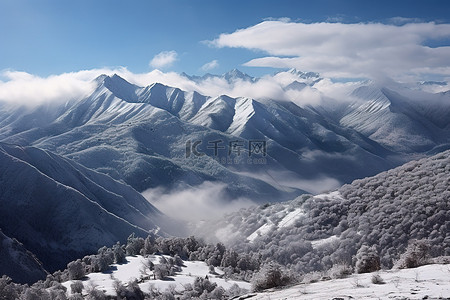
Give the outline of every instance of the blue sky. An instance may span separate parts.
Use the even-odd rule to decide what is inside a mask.
[[[260,75],[265,72],[273,72],[273,66],[289,66],[288,61],[254,61],[265,57],[294,58],[298,54],[286,52],[275,53],[274,49],[264,45],[220,44],[213,45],[205,41],[217,41],[221,34],[234,32],[239,29],[248,29],[266,20],[284,18],[289,18],[291,23],[307,24],[321,22],[345,24],[364,23],[376,23],[400,25],[404,23],[423,23],[450,24],[450,1],[339,1],[335,0],[301,1],[232,0],[224,1],[198,0],[184,1],[166,0],[162,1],[72,0],[40,0],[0,0],[0,70],[23,71],[40,76],[45,76],[88,69],[124,67],[133,72],[140,73],[149,72],[156,66],[164,71],[183,72],[200,75],[206,72],[223,73],[236,67],[252,75]],[[433,47],[450,45],[450,36],[446,33],[422,43]],[[176,59],[171,63],[149,64],[155,56],[165,51],[167,59]],[[303,61],[296,61],[294,66],[302,66]],[[209,63],[210,69],[201,67]],[[316,66],[306,63],[305,66]]]

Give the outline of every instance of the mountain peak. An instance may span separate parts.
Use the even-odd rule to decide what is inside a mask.
[[[117,97],[121,99],[129,102],[133,102],[137,101],[137,96],[136,92],[139,87],[127,81],[123,78],[116,74],[114,74],[111,76],[102,75],[96,78],[98,79],[103,79],[102,85],[110,91]]]
[[[297,68],[291,68],[293,69],[289,69],[287,72],[295,75],[303,79],[307,79],[316,78],[316,79],[320,78],[320,74],[315,72],[305,72],[295,69]]]
[[[242,72],[236,68],[223,74],[222,77],[228,81],[238,80],[238,79],[246,81],[255,81],[255,78],[247,74]]]
[[[294,80],[293,82],[288,85],[283,89],[288,90],[297,90],[299,91],[305,88],[307,85],[306,83],[297,81],[298,80]]]

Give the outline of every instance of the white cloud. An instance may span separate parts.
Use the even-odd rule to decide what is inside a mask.
[[[230,82],[222,78],[213,77],[199,82],[195,82],[175,72],[164,72],[157,70],[145,73],[134,73],[123,67],[115,68],[94,69],[41,77],[28,73],[8,70],[0,73],[0,101],[30,105],[53,101],[59,101],[63,102],[74,99],[80,99],[92,92],[95,87],[94,79],[103,74],[110,75],[117,74],[133,84],[144,87],[156,82],[179,88],[185,91],[195,91],[207,96],[228,95],[232,97],[247,97],[260,100],[265,99],[290,100],[300,105],[319,103],[324,90],[327,94],[336,95],[334,83],[322,81],[301,91],[290,90],[286,91],[284,87],[299,78],[293,74],[285,72],[274,75],[267,75],[255,82],[251,82],[238,79]]]
[[[66,101],[79,98],[91,92],[94,86],[92,80],[106,70],[95,69],[57,75],[53,75],[46,77],[41,77],[24,72],[7,70],[0,73],[0,101],[4,101],[12,103],[16,103],[26,105],[33,105],[44,102],[53,101]]]
[[[178,56],[177,52],[172,50],[173,51],[163,51],[153,57],[153,58],[150,62],[150,66],[154,68],[160,68],[169,67],[176,61]]]
[[[219,65],[218,60],[214,60],[205,64],[201,67],[202,70],[207,71],[217,68]]]
[[[12,71],[11,70],[0,72],[0,101],[30,105],[53,101],[66,101],[74,99],[80,99],[92,92],[95,87],[94,79],[103,74],[110,75],[117,74],[131,83],[144,87],[158,82],[168,86],[176,87],[189,92],[195,91],[204,95],[214,97],[221,95],[227,95],[233,97],[246,97],[258,100],[271,99],[277,100],[292,101],[300,106],[320,104],[324,101],[333,101],[330,99],[345,100],[358,83],[354,82],[332,82],[329,78],[314,82],[317,78],[300,78],[295,73],[283,72],[273,75],[267,75],[254,82],[237,79],[230,82],[220,77],[211,77],[201,81],[193,81],[175,72],[166,72],[155,70],[145,73],[134,73],[123,67],[113,68],[95,69],[42,77],[24,72]],[[309,85],[301,89],[287,89],[286,86],[296,80]],[[449,82],[449,75],[441,81],[447,82],[448,85],[440,86],[438,91],[448,90]],[[439,69],[444,75],[448,68],[443,68]],[[379,84],[389,84],[389,80]],[[412,84],[417,87],[413,77]]]
[[[226,185],[222,183],[205,182],[198,186],[167,192],[160,188],[151,189],[147,190],[142,193],[145,198],[165,214],[177,220],[194,221],[217,218],[226,213],[238,210],[243,207],[247,207],[256,204],[250,200],[245,198],[230,199],[225,192]]]
[[[329,77],[366,77],[375,78],[386,76],[397,78],[413,73],[421,76],[424,68],[432,74],[439,72],[450,66],[450,47],[446,46],[431,48],[424,44],[431,40],[449,39],[450,35],[450,24],[420,23],[410,23],[400,26],[376,23],[343,24],[339,23],[300,23],[273,21],[265,21],[254,26],[239,30],[229,34],[222,34],[210,43],[217,47],[224,47],[245,48],[267,52],[269,56],[251,60],[244,65],[249,66],[273,67],[278,68],[294,67],[301,70],[315,71]]]

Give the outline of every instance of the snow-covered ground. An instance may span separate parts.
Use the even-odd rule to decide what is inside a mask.
[[[177,272],[175,276],[168,276],[166,280],[157,280],[153,279],[152,271],[147,274],[143,274],[142,270],[146,259],[142,256],[127,256],[127,263],[121,264],[113,264],[108,271],[101,273],[93,273],[89,274],[84,278],[83,283],[85,288],[94,285],[97,289],[105,291],[106,295],[115,295],[114,282],[116,279],[125,284],[137,278],[140,287],[143,292],[148,292],[151,287],[164,291],[174,285],[176,290],[180,291],[184,290],[184,285],[189,283],[193,284],[196,277],[204,277],[208,276],[209,281],[216,283],[225,289],[229,289],[235,283],[241,288],[250,290],[250,283],[241,281],[228,280],[220,277],[223,273],[217,268],[215,269],[216,275],[209,274],[209,268],[205,262],[197,261],[184,261],[181,272]],[[159,263],[160,255],[153,255],[148,256],[155,265]],[[68,281],[63,283],[70,294],[70,286],[73,281]],[[142,281],[142,278],[147,276],[150,278]]]
[[[304,210],[300,208],[296,208],[295,210],[291,211],[288,210],[288,206],[282,211],[277,214],[285,216],[276,224],[269,220],[250,235],[246,238],[252,243],[257,237],[265,234],[272,229],[278,229],[294,225],[296,220],[300,218],[304,215]]]
[[[275,223],[268,219],[266,223],[262,225],[250,235],[247,238],[248,241],[252,242],[259,236],[265,235],[271,230],[279,230],[277,229],[293,226],[297,220],[305,216],[305,211],[300,207],[297,208],[291,211],[289,205],[286,205],[285,208],[277,212],[277,216],[283,217],[276,223]],[[324,200],[333,199],[343,199],[338,190],[333,192],[325,193],[314,196],[313,198],[318,199]],[[334,236],[322,240],[312,241],[313,246],[320,246],[334,241],[338,238]]]
[[[324,239],[311,241],[311,244],[314,249],[328,244],[338,240],[339,239],[338,237],[334,235]]]
[[[344,279],[338,279],[298,285],[288,288],[280,290],[274,290],[262,293],[255,294],[250,299],[254,300],[259,299],[263,300],[268,299],[272,300],[283,299],[382,299],[446,299],[450,297],[450,265],[441,265],[435,264],[412,269],[381,271],[376,273],[360,274],[356,274]],[[376,284],[372,283],[372,275],[377,274],[384,280],[385,284]]]
[[[313,197],[313,198],[318,199],[328,200],[329,199],[343,199],[342,196],[339,191],[332,191],[332,192],[320,194]]]

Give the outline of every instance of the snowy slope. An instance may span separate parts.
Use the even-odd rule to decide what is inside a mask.
[[[448,200],[450,196],[450,151],[446,151],[431,157],[411,162],[372,177],[368,177],[343,186],[339,190],[314,196],[304,195],[290,201],[245,209],[228,215],[221,219],[203,224],[197,231],[210,239],[214,237],[246,253],[261,255],[263,261],[274,260],[299,272],[309,272],[330,269],[334,264],[345,262],[350,265],[354,262],[353,258],[362,245],[374,246],[384,267],[391,268],[412,240],[426,239],[430,245],[430,253],[435,256],[442,255],[449,255],[449,240],[450,209]]]
[[[243,289],[250,290],[251,288],[250,283],[241,281],[230,280],[222,278],[223,272],[217,269],[215,270],[216,274],[209,274],[209,268],[205,262],[197,261],[184,261],[180,271],[164,280],[154,279],[153,272],[147,269],[145,273],[143,272],[144,266],[144,262],[149,259],[156,265],[159,261],[161,255],[152,255],[146,259],[140,255],[136,256],[128,256],[125,264],[114,264],[110,266],[110,271],[102,273],[93,273],[89,274],[82,280],[85,287],[93,285],[98,289],[104,291],[108,295],[115,296],[114,284],[114,280],[118,280],[125,284],[136,279],[138,280],[140,289],[147,293],[151,287],[164,291],[173,287],[178,291],[183,291],[188,283],[193,284],[196,277],[204,278],[207,276],[210,281],[227,290],[234,284],[236,284]],[[70,286],[73,281],[69,281],[62,283],[70,293]]]
[[[385,284],[376,284],[372,283],[372,277],[375,273],[362,274],[356,274],[344,279],[336,279],[307,284],[302,284],[283,289],[248,295],[250,299],[269,299],[273,300],[282,299],[342,299],[346,300],[353,299],[403,299],[407,300],[411,299],[445,299],[450,297],[449,265],[435,265],[424,266],[413,269],[382,271],[376,273],[377,274],[384,280]]]
[[[71,161],[48,152],[32,147],[21,147],[0,143],[0,150],[0,203],[2,208],[0,212],[0,227],[7,235],[18,239],[43,262],[47,270],[64,267],[67,262],[87,253],[91,253],[104,245],[111,245],[117,241],[124,241],[132,231],[143,236],[149,229],[165,228],[167,219],[138,193],[130,187],[103,174],[92,171]]]
[[[9,276],[14,282],[21,283],[33,283],[40,279],[44,279],[47,274],[41,263],[31,252],[27,251],[21,243],[14,239],[9,238],[0,230],[0,252],[2,257],[0,261],[0,274]]]
[[[391,150],[396,152],[413,153],[428,151],[441,144],[449,143],[449,127],[450,99],[440,95],[429,94],[417,91],[413,92],[405,89],[393,90],[379,87],[374,84],[360,86],[354,90],[349,97],[353,102],[343,104],[339,109],[345,112],[339,119],[340,124],[354,129]],[[334,111],[328,113],[332,115]]]

